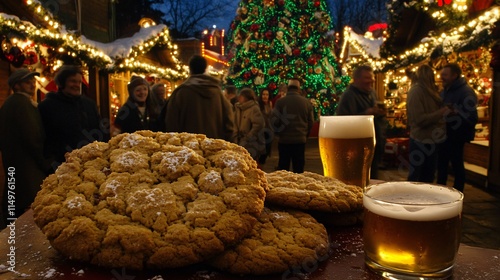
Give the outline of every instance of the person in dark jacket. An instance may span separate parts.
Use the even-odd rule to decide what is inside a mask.
[[[386,110],[377,106],[377,97],[373,88],[375,80],[373,69],[370,66],[362,65],[353,70],[353,81],[352,83],[341,96],[338,106],[336,110],[336,115],[373,115],[376,141],[375,149],[370,171],[370,178],[374,179],[378,179],[378,166],[381,162],[382,157],[385,150],[387,121],[385,117],[386,113]]]
[[[149,83],[144,78],[137,76],[132,76],[130,81],[127,87],[129,96],[126,102],[119,110],[116,117],[112,133],[113,136],[118,135],[120,133],[132,133],[139,130],[144,130],[159,131],[157,119],[160,114],[160,110],[158,106],[154,101],[150,90]]]
[[[442,70],[440,75],[444,89],[441,94],[444,104],[449,107],[452,111],[446,118],[446,139],[440,146],[438,154],[438,166],[437,183],[445,185],[447,181],[448,171],[448,164],[451,163],[455,179],[454,186],[458,190],[463,191],[465,183],[465,171],[463,153],[465,143],[474,139],[475,135],[475,126],[478,120],[477,107],[477,96],[473,90],[462,76],[462,72],[460,66],[456,64],[447,64]]]
[[[109,137],[109,129],[102,124],[95,102],[81,94],[83,72],[80,66],[66,65],[59,68],[54,78],[59,91],[48,93],[45,99],[40,103],[38,107],[46,134],[45,150],[46,156],[53,158],[52,167],[55,170],[61,163],[65,161],[65,154],[94,141],[107,141]]]
[[[0,110],[0,149],[2,153],[2,158],[5,177],[1,209],[3,217],[0,228],[4,227],[12,222],[29,208],[40,188],[41,183],[48,173],[50,165],[43,155],[43,145],[45,138],[42,122],[33,99],[36,90],[35,77],[40,75],[25,68],[16,70],[10,76],[7,82],[14,93],[9,96]]]
[[[215,78],[205,74],[207,63],[204,57],[195,54],[189,61],[190,76],[187,80],[174,90],[169,99],[167,106],[165,121],[166,132],[183,132],[204,134],[208,137],[222,139],[233,142],[234,126],[234,115],[231,103],[224,96],[221,89],[219,81]]]
[[[303,173],[305,164],[305,148],[306,142],[313,125],[314,119],[314,115],[311,102],[306,98],[301,95],[300,84],[299,80],[295,79],[290,79],[288,85],[288,90],[285,96],[276,101],[272,114],[270,123],[278,139],[278,170],[290,170],[290,161],[292,164],[293,172],[298,173]]]

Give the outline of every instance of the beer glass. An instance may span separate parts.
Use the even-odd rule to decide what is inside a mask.
[[[336,178],[347,184],[356,185],[364,188],[369,183],[370,177],[370,169],[373,157],[375,144],[375,134],[374,129],[373,116],[369,115],[363,115],[359,116],[320,116],[319,141],[319,145],[320,155],[323,167],[324,176]]]
[[[406,279],[445,278],[451,275],[461,236],[461,216],[463,201],[463,193],[453,188],[425,183],[403,182],[388,182],[369,186],[365,189],[363,197],[364,213],[363,238],[366,264],[377,273],[391,279]]]

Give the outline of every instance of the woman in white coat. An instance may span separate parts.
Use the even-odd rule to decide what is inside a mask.
[[[237,144],[246,148],[254,159],[258,159],[261,154],[265,153],[265,137],[264,133],[265,129],[265,121],[258,104],[253,90],[249,88],[242,88],[238,95],[238,101],[235,105],[235,136],[234,138]]]

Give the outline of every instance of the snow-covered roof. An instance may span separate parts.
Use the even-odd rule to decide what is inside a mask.
[[[382,37],[376,38],[370,38],[356,33],[352,30],[349,30],[349,36],[348,40],[350,40],[350,42],[354,42],[361,46],[365,53],[371,57],[374,58],[380,58],[380,48],[383,42],[384,41]]]
[[[139,32],[135,33],[132,37],[125,38],[121,38],[109,43],[103,43],[91,40],[82,35],[80,38],[82,43],[92,46],[101,51],[107,55],[112,58],[124,58],[128,57],[132,53],[133,47],[141,45],[148,40],[153,37],[157,36],[166,30],[166,25],[161,24],[144,28],[146,27],[142,27]]]

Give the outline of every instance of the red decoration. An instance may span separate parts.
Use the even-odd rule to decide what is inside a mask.
[[[270,30],[269,29],[266,33],[265,31],[265,35],[266,39],[271,40],[273,39],[274,35],[274,33]]]
[[[18,68],[23,65],[25,59],[25,55],[24,54],[20,48],[16,46],[13,46],[9,51],[9,52],[6,56],[9,62],[16,68]]]
[[[299,56],[301,53],[300,49],[296,48],[292,50],[292,54],[295,56]]]
[[[285,2],[284,0],[278,0],[277,4],[280,6],[284,6]]]
[[[273,91],[277,88],[276,83],[272,82],[268,85],[268,89],[271,91]]]
[[[260,25],[256,24],[252,24],[250,27],[250,31],[255,32],[259,30]]]
[[[444,5],[448,5],[452,3],[452,0],[438,0],[438,6],[441,7]]]
[[[311,65],[315,65],[317,62],[316,58],[312,56],[308,58],[307,62]]]
[[[37,63],[38,61],[38,56],[36,52],[32,51],[28,51],[27,53],[26,51],[26,57],[24,61],[24,64],[27,65],[32,65]]]
[[[319,7],[321,3],[319,2],[321,1],[315,1],[313,5],[316,7]]]
[[[251,77],[251,73],[250,72],[246,72],[243,74],[243,78],[246,80],[247,80]]]
[[[387,29],[388,26],[387,23],[377,23],[375,24],[374,24],[368,27],[368,31],[373,32],[380,29]]]
[[[495,0],[474,0],[472,4],[472,5],[469,6],[469,11],[468,9],[469,15],[474,15],[479,12],[488,8],[491,7],[494,1]]]

